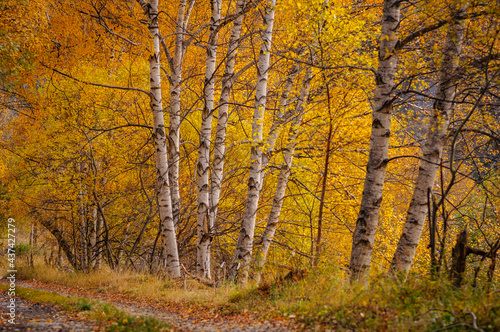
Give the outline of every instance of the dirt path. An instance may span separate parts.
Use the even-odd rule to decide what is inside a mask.
[[[9,322],[10,317],[7,310],[8,306],[10,302],[10,298],[6,291],[0,291],[0,305],[1,309],[0,324],[0,331],[18,331],[63,332],[69,331],[80,332],[94,331],[99,329],[99,325],[93,321],[83,320],[87,317],[76,315],[70,315],[52,306],[38,303],[34,303],[23,299],[16,298],[15,325]]]
[[[230,331],[231,332],[243,331],[252,332],[262,332],[266,331],[275,332],[295,331],[297,328],[293,326],[293,321],[288,319],[267,321],[263,321],[247,313],[243,314],[222,315],[214,310],[194,310],[177,306],[170,306],[163,303],[148,302],[127,298],[122,295],[116,294],[99,293],[77,288],[44,283],[36,281],[22,281],[17,284],[22,287],[39,289],[54,292],[66,296],[82,296],[87,298],[99,300],[110,303],[114,305],[121,310],[135,316],[152,316],[173,326],[175,330],[180,331],[195,332],[199,331],[208,332]]]

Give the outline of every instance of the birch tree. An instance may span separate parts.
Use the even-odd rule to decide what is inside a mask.
[[[172,206],[171,192],[170,192],[168,172],[169,171],[167,155],[166,134],[164,122],[164,112],[162,104],[162,96],[160,66],[160,35],[158,23],[158,0],[151,0],[149,4],[142,0],[137,0],[144,10],[149,20],[149,28],[153,41],[153,49],[154,53],[149,57],[150,71],[150,95],[151,101],[150,105],[153,113],[153,133],[155,148],[155,160],[157,172],[157,195],[160,218],[160,224],[162,240],[162,244],[166,267],[169,273],[173,277],[180,277],[180,268]]]
[[[230,97],[234,81],[236,60],[240,43],[240,39],[244,17],[243,13],[247,2],[246,0],[237,0],[235,10],[236,17],[233,24],[228,42],[228,49],[225,57],[224,72],[221,84],[221,91],[219,101],[218,113],[215,137],[214,142],[213,153],[212,170],[210,182],[209,213],[209,225],[215,225],[220,198],[224,169],[226,146],[226,135],[229,113]]]
[[[293,162],[293,156],[297,143],[297,139],[300,132],[300,128],[305,110],[305,105],[308,99],[312,76],[311,68],[308,68],[298,101],[293,112],[294,118],[288,133],[287,142],[284,152],[284,160],[281,166],[270,215],[269,215],[266,228],[259,242],[260,245],[255,256],[256,282],[259,283],[261,278],[261,273],[266,261],[268,252],[276,231],[278,224],[282,206]]]
[[[262,185],[261,181],[262,163],[262,139],[263,125],[266,105],[268,72],[269,67],[276,0],[267,0],[263,23],[262,44],[261,46],[257,71],[257,81],[254,113],[252,127],[252,141],[250,167],[248,182],[248,189],[245,209],[238,238],[229,273],[230,280],[234,280],[238,276],[240,282],[244,283],[248,280],[249,265],[252,255],[255,222],[260,193]]]
[[[209,217],[209,179],[210,157],[210,148],[212,121],[214,108],[214,77],[216,69],[216,62],[218,31],[222,0],[211,0],[211,8],[212,12],[209,39],[206,49],[207,53],[205,76],[204,101],[204,107],[202,113],[202,122],[200,132],[200,144],[198,156],[197,173],[198,200],[197,215],[197,273],[207,279],[211,279],[210,258],[210,251],[212,239],[212,233],[214,225],[214,219]]]
[[[394,98],[394,88],[395,76],[398,60],[396,49],[398,41],[398,31],[400,23],[400,0],[384,0],[378,62],[378,68],[375,74],[376,85],[372,103],[373,117],[369,156],[361,204],[353,237],[350,265],[351,279],[364,279],[369,273],[374,240],[377,227],[380,208],[382,201],[382,193],[386,170],[390,132],[392,106]]]
[[[169,81],[170,85],[169,112],[169,136],[168,134],[169,152],[168,158],[169,166],[169,179],[171,187],[171,196],[174,224],[177,225],[180,220],[180,212],[181,200],[179,188],[180,129],[181,121],[181,88],[183,63],[184,57],[188,43],[184,43],[188,22],[196,0],[180,0],[175,25],[175,36],[173,56],[164,43],[163,48],[168,59],[170,70]]]
[[[447,33],[443,53],[443,59],[439,73],[439,78],[433,110],[429,123],[427,136],[423,148],[423,157],[420,163],[418,175],[401,237],[391,263],[391,270],[396,273],[409,271],[413,261],[428,211],[429,200],[432,195],[437,172],[446,140],[454,98],[456,93],[456,84],[459,76],[457,72],[464,34],[464,22],[462,18],[466,12],[466,7],[464,6],[454,11]]]

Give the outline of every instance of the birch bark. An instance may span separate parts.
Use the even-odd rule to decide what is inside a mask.
[[[262,37],[263,42],[261,46],[258,67],[255,107],[253,118],[252,133],[251,163],[250,167],[246,205],[238,239],[229,273],[230,280],[235,280],[237,275],[240,283],[246,283],[248,278],[249,266],[252,254],[255,222],[261,188],[262,156],[262,135],[267,93],[267,84],[273,28],[276,0],[268,0],[266,6],[263,27],[264,27]]]
[[[398,32],[400,21],[400,0],[384,0],[379,52],[379,61],[376,73],[376,86],[373,101],[373,118],[369,157],[361,205],[354,233],[350,263],[351,280],[363,279],[369,274],[374,239],[378,222],[379,213],[382,200],[382,194],[386,168],[389,143],[392,105],[394,97],[394,84],[398,58],[395,49],[398,42]]]
[[[151,107],[153,114],[153,134],[155,146],[155,159],[157,171],[157,195],[160,218],[160,224],[162,240],[162,248],[165,255],[165,263],[169,274],[173,277],[181,277],[180,268],[172,206],[172,202],[168,174],[169,169],[167,155],[166,134],[164,122],[164,112],[162,104],[161,75],[160,77],[160,38],[158,22],[158,0],[151,0],[148,5],[144,0],[137,0],[145,10],[150,22],[149,29],[152,36],[154,53],[150,57],[149,61],[150,67],[150,81]]]
[[[216,69],[216,59],[218,35],[217,30],[219,24],[222,0],[211,0],[211,5],[212,13],[209,40],[207,47],[207,55],[205,75],[204,102],[204,108],[202,112],[202,122],[200,132],[200,143],[197,168],[198,203],[197,212],[197,273],[206,279],[211,279],[211,269],[210,264],[211,260],[210,253],[211,244],[213,235],[214,220],[209,217],[209,180],[211,132],[214,106],[214,76]]]
[[[256,282],[260,283],[262,271],[266,261],[268,252],[277,228],[288,181],[290,175],[293,162],[293,156],[297,142],[297,138],[299,134],[299,128],[302,122],[302,118],[305,110],[305,104],[308,98],[312,77],[311,69],[308,69],[297,105],[294,110],[295,118],[289,130],[286,147],[284,153],[284,159],[281,168],[271,210],[265,230],[260,241],[260,246],[255,256]]]
[[[215,225],[219,202],[224,171],[224,166],[226,146],[226,133],[231,90],[233,86],[233,78],[237,55],[240,44],[240,39],[244,15],[240,14],[244,11],[246,0],[237,0],[236,4],[235,13],[239,16],[234,20],[230,37],[228,43],[228,50],[226,55],[224,72],[222,80],[221,95],[219,101],[219,106],[215,140],[214,141],[212,169],[210,192],[209,223]]]
[[[464,22],[459,18],[464,16],[467,8],[463,7],[454,12],[451,23],[448,29],[443,52],[443,60],[441,65],[436,97],[426,139],[423,148],[423,158],[420,163],[418,175],[401,237],[391,263],[391,271],[395,273],[407,273],[411,267],[428,212],[428,205],[429,193],[432,194],[436,176],[441,158],[449,125],[453,102],[456,91],[457,72],[464,34]]]
[[[296,77],[300,69],[300,65],[294,65],[292,68],[290,73],[285,81],[284,90],[280,97],[278,109],[273,117],[273,121],[268,136],[264,145],[266,147],[262,157],[262,169],[260,183],[264,182],[266,173],[266,169],[268,165],[278,137],[284,124],[294,115],[294,111],[289,111],[289,95]]]
[[[180,117],[181,107],[181,92],[182,70],[182,65],[185,49],[183,44],[186,22],[189,12],[186,14],[187,0],[181,0],[179,4],[178,13],[176,21],[175,42],[174,54],[171,65],[170,86],[170,108],[169,141],[169,154],[168,158],[169,168],[169,179],[171,186],[171,195],[173,215],[174,224],[177,225],[180,220],[180,199],[179,184],[180,128],[181,121]]]

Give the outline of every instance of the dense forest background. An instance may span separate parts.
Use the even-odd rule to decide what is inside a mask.
[[[280,267],[307,269],[329,265],[348,272],[352,279],[364,279],[372,272],[451,274],[456,284],[462,283],[463,263],[470,282],[488,284],[499,277],[496,262],[500,246],[499,132],[500,8],[497,2],[477,0],[418,1],[220,0],[200,1],[12,0],[0,2],[0,134],[0,210],[3,221],[12,216],[29,236],[33,248],[51,264],[85,272],[104,268],[181,276],[182,267],[206,282],[262,280]]]

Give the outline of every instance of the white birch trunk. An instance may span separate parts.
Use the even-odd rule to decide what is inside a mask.
[[[147,12],[148,17],[150,21],[149,30],[152,36],[154,53],[150,57],[149,61],[150,65],[150,81],[151,107],[153,114],[153,134],[155,146],[155,159],[157,171],[157,195],[160,218],[160,223],[163,252],[168,273],[175,278],[181,276],[176,237],[173,215],[171,194],[169,184],[168,171],[169,171],[167,155],[166,134],[164,122],[164,112],[162,104],[162,97],[160,67],[160,39],[157,15],[158,15],[158,0],[151,0],[149,4],[142,0],[138,0],[141,5]]]
[[[294,65],[291,70],[291,71],[286,80],[283,92],[280,97],[278,109],[274,115],[272,124],[268,136],[264,145],[266,148],[262,157],[262,169],[260,183],[264,183],[267,167],[271,158],[272,152],[275,146],[278,137],[285,122],[287,122],[294,112],[289,112],[288,108],[289,104],[289,99],[288,97],[293,86],[294,80],[298,73],[300,68],[300,65]]]
[[[268,0],[266,6],[265,14],[263,23],[264,29],[262,36],[263,42],[260,51],[257,80],[255,107],[253,118],[252,131],[251,166],[250,167],[247,197],[245,209],[238,239],[234,253],[229,275],[230,280],[234,280],[238,276],[238,282],[246,283],[252,254],[255,222],[258,205],[262,183],[260,181],[262,169],[262,135],[267,93],[267,84],[273,28],[276,0]]]
[[[184,45],[183,45],[186,14],[186,8],[187,0],[181,0],[179,4],[178,15],[176,20],[175,45],[170,83],[170,106],[169,143],[169,179],[171,187],[171,195],[174,225],[177,225],[180,220],[180,203],[179,180],[180,137],[180,128],[181,120],[180,116],[181,110],[181,93],[182,65],[184,54]]]
[[[247,0],[237,0],[236,5],[235,14],[240,14],[235,20],[232,29],[228,44],[228,50],[226,56],[224,74],[222,80],[221,94],[219,102],[218,118],[217,123],[214,144],[210,192],[210,198],[209,223],[214,226],[217,214],[223,177],[226,146],[226,135],[230,97],[233,84],[233,78],[237,54],[240,43],[240,39],[244,15],[241,15]]]
[[[433,191],[435,180],[445,143],[451,115],[453,101],[455,97],[457,72],[464,34],[464,23],[458,18],[465,14],[466,9],[462,8],[454,13],[453,21],[449,26],[443,51],[443,61],[441,65],[440,74],[433,111],[430,121],[426,140],[423,147],[423,159],[420,163],[419,172],[401,236],[391,264],[391,271],[397,273],[408,272],[412,264],[428,212],[428,200]]]
[[[283,200],[285,196],[287,186],[293,162],[293,156],[297,142],[297,138],[299,134],[299,128],[302,122],[302,118],[305,110],[305,104],[308,99],[312,76],[311,70],[308,69],[300,96],[294,112],[295,118],[289,130],[286,146],[284,152],[284,159],[281,168],[271,210],[265,230],[260,241],[261,245],[258,250],[255,256],[256,282],[259,283],[261,279],[261,273],[266,261],[268,252],[277,228],[281,211]]]
[[[211,279],[211,262],[210,251],[212,239],[212,234],[214,225],[213,220],[209,218],[209,180],[211,132],[214,104],[214,77],[216,69],[216,59],[218,35],[217,30],[219,24],[222,0],[211,0],[212,15],[209,39],[207,49],[207,55],[205,77],[204,102],[204,108],[202,114],[202,122],[200,132],[200,143],[197,168],[198,203],[197,212],[197,273],[206,279]]]
[[[383,187],[387,162],[390,132],[392,106],[394,95],[394,83],[398,59],[395,50],[398,40],[398,30],[400,22],[400,0],[384,0],[379,52],[379,62],[376,74],[376,85],[373,102],[373,118],[369,157],[361,204],[355,230],[353,236],[352,250],[350,261],[351,280],[364,279],[369,273],[373,246],[382,198]]]

